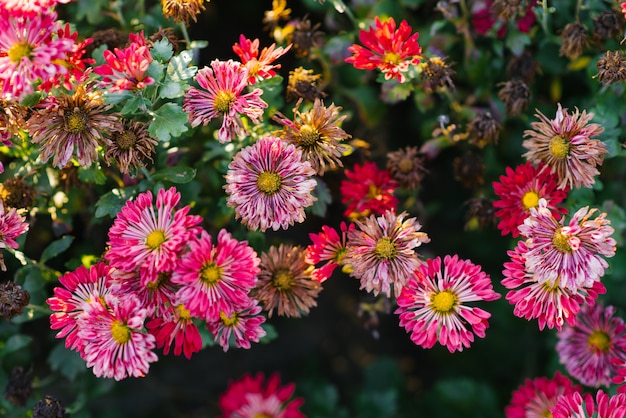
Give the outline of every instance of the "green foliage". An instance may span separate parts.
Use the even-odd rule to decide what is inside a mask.
[[[159,108],[152,116],[153,117],[148,129],[149,133],[161,141],[169,141],[172,137],[176,137],[188,131],[187,122],[187,114],[183,111],[181,106],[175,103],[166,103]]]

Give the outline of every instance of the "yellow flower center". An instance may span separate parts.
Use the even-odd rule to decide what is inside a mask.
[[[211,262],[206,265],[202,268],[200,277],[203,282],[209,285],[212,285],[220,281],[222,276],[222,268]]]
[[[457,302],[457,297],[451,291],[445,290],[434,295],[431,299],[432,305],[434,310],[440,313],[447,313],[451,311]]]
[[[398,168],[401,173],[406,174],[410,173],[413,169],[414,168],[414,164],[412,159],[407,157],[403,157],[398,163]]]
[[[146,284],[146,288],[150,290],[154,290],[158,289],[161,285],[168,282],[171,274],[170,273],[166,273],[160,272],[157,276],[157,280],[153,282],[151,281]]]
[[[265,414],[266,413],[257,413],[251,418],[273,418],[273,416]]]
[[[401,60],[400,61],[401,56],[400,54],[391,52],[387,52],[383,57],[383,62],[386,63],[395,65],[399,64]]]
[[[87,118],[85,114],[81,109],[75,108],[74,110],[69,112],[65,118],[66,127],[69,132],[73,134],[79,134],[85,131],[87,124]]]
[[[191,319],[190,311],[185,308],[183,304],[180,304],[176,306],[176,313],[177,313],[180,320],[186,321]]]
[[[122,322],[118,320],[114,320],[111,326],[111,331],[112,337],[118,344],[122,345],[127,343],[131,338],[131,334],[130,330],[127,325]]]
[[[220,318],[222,322],[226,327],[230,327],[238,325],[239,319],[238,315],[235,311],[230,318],[226,313],[222,312],[220,312]]]
[[[290,271],[286,270],[279,270],[274,274],[273,279],[273,283],[274,287],[282,291],[291,289],[293,281],[293,275]]]
[[[381,237],[377,242],[375,246],[374,252],[376,256],[380,259],[389,260],[393,259],[396,255],[397,247],[395,243],[393,243],[389,237]]]
[[[568,237],[561,233],[562,228],[558,228],[555,232],[552,241],[553,244],[557,250],[563,253],[571,253],[573,250],[568,241]]]
[[[340,265],[343,263],[343,260],[347,252],[347,248],[342,248],[338,250],[337,250],[333,258],[333,261]]]
[[[154,250],[158,248],[162,244],[166,241],[166,236],[164,231],[162,230],[153,230],[147,237],[145,242],[146,246],[152,250]]]
[[[24,41],[15,44],[8,50],[7,54],[9,58],[12,62],[17,63],[21,61],[21,59],[25,57],[30,59],[30,55],[34,49],[34,47],[28,43]]]
[[[380,191],[376,185],[375,184],[371,184],[369,185],[368,198],[370,199],[374,199],[377,197],[381,195]]]
[[[310,147],[319,141],[320,135],[317,129],[313,126],[309,124],[305,124],[300,128],[299,132],[298,141],[299,145],[306,147]]]
[[[559,159],[563,159],[568,156],[570,148],[569,142],[561,136],[557,135],[550,140],[549,147],[550,152],[555,158]]]
[[[117,145],[120,149],[125,151],[134,148],[137,141],[137,135],[133,132],[129,130],[125,130],[115,136],[115,141]]]
[[[280,188],[282,183],[281,178],[277,173],[272,172],[268,171],[263,171],[265,172],[260,173],[257,179],[257,187],[263,194],[268,195],[272,195],[277,192]]]
[[[219,112],[224,114],[228,112],[231,106],[235,99],[235,95],[233,92],[225,90],[220,90],[215,96],[213,105],[215,109]]]
[[[611,343],[610,337],[602,330],[596,330],[588,337],[588,343],[591,348],[604,353],[608,351],[610,347]]]
[[[537,207],[538,205],[540,196],[534,191],[533,192],[532,190],[525,193],[522,198],[522,203],[525,209],[529,209],[533,207]]]

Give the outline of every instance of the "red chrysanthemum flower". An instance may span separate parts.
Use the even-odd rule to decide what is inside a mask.
[[[474,335],[484,338],[491,314],[479,308],[467,306],[468,302],[497,300],[502,296],[494,291],[490,277],[480,267],[467,260],[460,260],[457,255],[451,256],[445,255],[442,266],[441,258],[430,259],[417,269],[397,298],[398,307],[395,312],[400,318],[400,326],[405,327],[414,343],[425,348],[431,348],[438,342],[452,353],[469,347],[474,340]]]
[[[192,354],[202,349],[202,340],[198,329],[194,322],[190,313],[183,304],[179,304],[174,303],[170,312],[162,317],[156,317],[147,322],[146,327],[151,334],[155,336],[157,347],[162,348],[165,355],[169,353],[172,345],[174,345],[173,354],[179,357],[182,353],[187,359],[191,358]]]
[[[590,393],[583,396],[580,392],[575,392],[559,397],[555,406],[550,411],[553,418],[586,418],[590,417],[597,418],[621,418],[626,417],[626,394],[619,394],[611,396],[598,389],[595,399]]]
[[[224,310],[220,311],[218,319],[207,322],[208,329],[213,335],[216,342],[223,348],[224,352],[228,351],[232,339],[236,347],[247,349],[251,348],[251,342],[257,343],[266,335],[266,331],[262,328],[261,324],[265,322],[266,318],[261,314],[262,308],[257,300],[253,298],[249,298],[246,302],[237,306],[234,305]]]
[[[475,32],[481,35],[485,35],[495,26],[497,22],[500,22],[500,26],[497,32],[497,37],[502,38],[506,35],[508,20],[498,18],[493,9],[493,0],[484,0],[486,1],[475,3],[479,6],[472,9],[471,19]],[[518,30],[523,33],[528,33],[536,22],[537,18],[533,10],[537,3],[537,0],[530,0],[523,14],[515,17],[515,22]]]
[[[313,243],[306,248],[306,262],[314,265],[324,261],[327,261],[323,266],[315,268],[311,273],[311,277],[322,283],[330,277],[337,266],[343,265],[343,259],[347,251],[347,233],[355,228],[354,224],[347,225],[343,221],[340,226],[341,237],[334,228],[324,225],[321,232],[317,234],[309,233],[309,237]]]
[[[353,55],[344,60],[348,63],[352,63],[356,69],[373,70],[377,68],[383,73],[386,80],[394,78],[401,83],[406,81],[405,73],[409,71],[410,67],[419,64],[422,49],[418,43],[419,33],[412,34],[412,29],[404,19],[396,29],[396,21],[391,17],[382,23],[378,17],[375,17],[374,26],[366,30],[360,30],[359,39],[365,47],[355,44],[347,48]]]
[[[272,64],[283,55],[291,48],[291,43],[286,47],[276,47],[275,42],[269,47],[264,47],[259,54],[259,39],[249,40],[241,33],[238,43],[233,44],[233,50],[239,57],[242,63],[248,70],[248,84],[254,84],[257,79],[267,79],[275,76],[277,69],[281,68],[281,64]]]
[[[345,169],[346,179],[342,180],[340,186],[340,190],[342,197],[342,203],[348,206],[343,215],[356,218],[368,216],[371,214],[380,215],[389,210],[393,211],[397,210],[398,200],[394,194],[397,184],[392,178],[388,170],[384,169],[379,169],[374,162],[368,161],[362,165],[354,164],[353,170]]]
[[[536,167],[529,162],[513,169],[506,167],[506,175],[500,176],[500,182],[492,182],[495,194],[501,199],[494,202],[493,206],[498,209],[494,214],[501,219],[497,226],[501,231],[502,235],[511,234],[514,238],[519,236],[518,226],[529,216],[530,208],[537,207],[540,199],[545,199],[551,212],[556,217],[567,212],[566,208],[556,206],[566,198],[568,189],[557,189],[558,177],[541,163]]]
[[[265,378],[261,372],[254,377],[247,375],[235,382],[231,382],[226,392],[220,396],[219,403],[222,414],[220,418],[247,418],[262,417],[285,418],[305,418],[304,414],[298,410],[305,400],[301,398],[292,398],[296,386],[292,383],[280,387],[280,377],[275,373],[264,384]]]
[[[575,392],[581,392],[582,388],[578,385],[574,385],[570,379],[557,371],[552,379],[545,377],[540,377],[532,379],[528,379],[513,392],[511,402],[505,408],[505,412],[506,418],[544,418],[549,416],[550,408],[555,406],[558,398],[562,395],[566,395]]]

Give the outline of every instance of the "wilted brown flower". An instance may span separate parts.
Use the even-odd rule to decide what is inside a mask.
[[[453,163],[454,175],[455,179],[461,182],[465,187],[470,188],[481,186],[484,182],[484,177],[485,165],[483,157],[478,153],[471,151],[467,151],[461,156],[454,159]]]
[[[19,209],[29,209],[32,205],[35,194],[34,188],[25,182],[23,178],[18,177],[6,179],[3,183],[0,183],[0,199],[2,199],[7,207]]]
[[[106,44],[109,50],[113,50],[116,48],[123,48],[129,42],[128,34],[118,29],[111,28],[95,31],[91,36],[93,42],[86,46],[86,56],[91,56],[92,52],[99,47]]]
[[[512,57],[509,61],[506,68],[508,79],[520,79],[527,83],[532,83],[537,73],[541,74],[541,70],[540,66],[529,51],[524,51],[521,55]]]
[[[498,93],[498,97],[504,102],[507,114],[511,116],[519,116],[523,110],[527,108],[531,95],[530,90],[524,82],[520,80],[510,80],[512,81],[502,82],[497,85],[502,87]]]
[[[475,197],[464,203],[469,207],[466,213],[466,219],[465,230],[480,230],[485,228],[494,226],[498,223],[494,213],[493,200],[483,197]]]
[[[421,77],[425,83],[425,87],[431,90],[436,90],[448,86],[451,90],[455,87],[451,77],[452,77],[457,73],[445,62],[445,58],[437,57],[432,57],[422,64],[423,72],[422,70]]]
[[[167,39],[172,48],[175,55],[179,51],[179,43],[184,42],[184,41],[179,40],[174,29],[170,27],[160,28],[155,32],[149,36],[148,40],[148,44],[151,45],[163,39]]]
[[[24,406],[27,400],[33,392],[32,383],[33,378],[31,371],[25,371],[22,367],[18,366],[13,368],[8,378],[8,382],[5,391],[5,398],[12,404],[16,406]]]
[[[293,32],[288,36],[289,42],[293,44],[294,51],[297,57],[301,58],[309,56],[311,48],[320,44],[323,33],[317,29],[321,26],[320,22],[313,25],[308,18],[305,17],[296,24]]]
[[[586,27],[578,22],[573,22],[566,25],[562,32],[560,37],[562,41],[560,49],[560,55],[568,57],[571,61],[577,59],[582,53],[587,43]]]
[[[480,148],[484,148],[488,143],[497,143],[501,128],[500,124],[495,119],[490,112],[480,112],[469,122],[468,131],[468,137],[470,143]]]
[[[177,23],[183,23],[189,27],[190,20],[197,21],[197,15],[205,9],[204,4],[204,0],[161,0],[163,15],[167,18],[172,18]]]
[[[309,313],[310,308],[317,305],[316,299],[322,288],[319,282],[313,279],[310,275],[315,266],[305,262],[306,252],[303,247],[282,244],[278,247],[272,245],[267,252],[261,254],[260,271],[256,287],[251,291],[250,295],[261,302],[264,310],[268,312],[268,317],[272,316],[275,308],[279,316],[300,317]]]
[[[33,411],[32,418],[65,418],[65,410],[59,401],[55,398],[47,394],[44,399],[38,401],[34,406]]]
[[[494,12],[495,10],[496,15],[506,20],[510,19],[514,17],[519,13],[523,13],[526,9],[525,0],[494,0],[492,5]]]
[[[112,133],[111,142],[106,148],[105,156],[104,157],[109,166],[113,159],[117,164],[121,173],[127,174],[131,171],[144,166],[144,160],[148,159],[152,162],[152,154],[158,141],[150,136],[144,123],[136,121],[131,121],[125,120],[120,130]]]
[[[599,59],[596,65],[599,72],[595,77],[604,85],[618,83],[626,80],[626,58],[618,51],[606,51],[605,56]]]
[[[8,281],[8,282],[0,284],[0,316],[9,319],[22,314],[25,306],[30,302],[30,294],[12,281]]]
[[[289,72],[288,84],[286,90],[286,98],[290,101],[302,98],[308,101],[312,102],[316,99],[322,98],[327,95],[319,89],[318,82],[321,78],[321,74],[314,74],[314,70],[308,70],[301,67],[299,67],[294,70]]]
[[[592,36],[595,41],[604,41],[610,38],[621,36],[623,34],[624,26],[624,18],[616,11],[612,9],[608,9],[599,14],[598,16],[593,19],[593,29]]]
[[[386,166],[393,178],[397,181],[400,186],[410,190],[416,189],[420,185],[424,174],[428,172],[424,167],[424,163],[425,157],[419,153],[417,147],[413,147],[407,146],[406,148],[387,153],[388,160]]]
[[[25,118],[28,110],[17,102],[3,99],[0,99],[0,144],[11,146],[13,138],[19,131],[25,127]]]

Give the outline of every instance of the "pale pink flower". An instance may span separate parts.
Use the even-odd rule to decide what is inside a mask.
[[[555,406],[558,398],[562,395],[566,395],[575,392],[581,392],[582,388],[578,385],[574,385],[570,379],[557,371],[552,379],[545,377],[540,377],[532,379],[528,379],[513,392],[511,402],[505,408],[506,418],[544,418],[549,417],[550,408]]]
[[[304,208],[312,205],[316,199],[311,193],[317,183],[313,177],[315,172],[308,161],[301,161],[301,151],[291,144],[287,144],[274,136],[265,136],[252,145],[244,148],[236,154],[229,166],[224,187],[228,195],[227,206],[235,208],[235,217],[250,229],[264,231],[270,227],[275,231],[281,228],[285,229],[297,222],[303,222],[305,218]]]
[[[479,308],[469,306],[468,302],[489,301],[498,300],[502,296],[494,291],[489,275],[484,272],[481,267],[467,260],[460,260],[457,255],[451,256],[445,255],[442,266],[441,258],[430,259],[416,270],[397,298],[398,307],[395,312],[400,318],[400,326],[404,326],[411,335],[411,341],[425,348],[431,348],[438,342],[451,352],[460,351],[469,347],[474,340],[474,335],[484,338],[491,314]]]
[[[237,61],[230,60],[226,61],[215,60],[211,62],[211,67],[205,67],[199,70],[195,78],[201,88],[191,87],[185,95],[183,102],[183,110],[188,113],[190,126],[195,127],[201,124],[206,125],[212,120],[218,117],[222,117],[222,124],[218,132],[218,140],[222,143],[228,142],[240,135],[244,135],[246,131],[241,115],[248,117],[255,124],[259,123],[267,104],[261,98],[263,91],[257,88],[248,93],[243,93],[248,84],[249,73],[247,68]]]
[[[190,312],[192,316],[211,321],[219,320],[221,311],[229,311],[233,307],[246,303],[249,291],[254,287],[259,269],[260,260],[255,252],[246,241],[239,241],[233,238],[230,233],[223,229],[219,233],[215,244],[207,232],[203,231],[199,239],[191,242],[189,246],[189,251],[183,255],[172,275],[172,283],[181,286],[177,293],[177,298]]]
[[[557,403],[550,411],[553,418],[585,418],[589,417],[598,418],[622,418],[626,417],[626,394],[619,394],[611,396],[598,389],[595,399],[591,394],[582,395],[580,392],[573,392],[558,398]]]
[[[348,231],[347,252],[342,262],[352,270],[351,275],[360,280],[361,288],[376,295],[382,293],[390,297],[393,288],[395,297],[399,295],[402,288],[422,263],[414,249],[430,240],[426,233],[420,232],[421,224],[414,218],[405,219],[408,213],[404,212],[397,215],[392,211],[387,211],[379,217],[372,215],[362,221],[357,221],[355,229]]]
[[[275,43],[268,47],[264,47],[259,54],[259,39],[249,40],[241,33],[238,43],[233,44],[233,50],[239,57],[242,63],[248,70],[249,77],[248,84],[254,84],[257,79],[267,79],[275,76],[277,69],[281,68],[281,64],[274,64],[275,61],[287,52],[291,47],[291,43],[286,47],[276,47]]]
[[[194,323],[192,317],[183,304],[177,303],[173,303],[172,308],[170,313],[162,317],[157,317],[152,319],[147,322],[146,327],[150,333],[155,336],[157,347],[162,348],[165,355],[169,353],[172,345],[174,345],[174,355],[179,357],[182,353],[187,359],[191,358],[192,354],[202,349],[202,340],[198,328]]]
[[[236,347],[247,349],[251,348],[251,342],[258,343],[262,337],[266,336],[266,332],[261,325],[267,319],[261,314],[262,308],[254,298],[248,298],[247,301],[240,305],[234,305],[225,309],[220,311],[218,319],[207,322],[207,327],[214,337],[216,342],[223,348],[224,352],[228,351],[230,345],[231,335]]]

